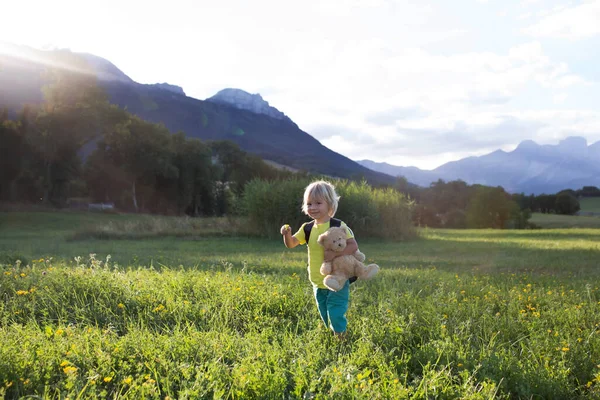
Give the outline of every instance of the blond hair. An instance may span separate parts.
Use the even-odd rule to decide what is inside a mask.
[[[338,202],[340,198],[337,194],[333,185],[329,182],[321,180],[322,181],[316,181],[308,185],[305,190],[303,198],[302,211],[308,216],[308,205],[309,199],[316,200],[323,200],[328,204],[329,208],[328,213],[330,217],[334,216],[338,207]]]

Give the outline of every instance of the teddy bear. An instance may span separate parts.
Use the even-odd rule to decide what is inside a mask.
[[[365,255],[358,250],[352,255],[345,255],[336,257],[330,262],[324,262],[321,266],[320,271],[325,277],[323,282],[326,287],[333,291],[338,291],[342,289],[348,279],[352,277],[356,277],[362,279],[370,279],[378,273],[380,267],[376,264],[364,265]],[[318,237],[317,242],[327,250],[332,250],[338,252],[342,252],[346,246],[347,231],[342,227],[332,227]]]

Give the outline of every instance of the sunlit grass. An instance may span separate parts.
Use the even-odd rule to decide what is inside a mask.
[[[598,269],[600,230],[586,229],[513,231],[423,230],[419,241],[387,242],[357,238],[362,251],[382,267],[380,275],[371,281],[352,284],[348,337],[340,342],[321,326],[306,276],[306,249],[285,249],[280,241],[240,237],[170,237],[139,240],[65,240],[80,225],[75,215],[0,215],[0,255],[22,255],[28,263],[0,261],[0,397],[85,398],[362,398],[456,398],[479,399],[502,398],[600,398],[600,273]],[[99,216],[83,214],[80,219],[101,225],[114,218],[138,218],[134,216]]]
[[[598,230],[590,229],[554,229],[550,231],[544,230],[529,231],[527,230],[513,230],[509,231],[493,230],[424,230],[423,234],[426,239],[457,242],[474,243],[491,243],[535,249],[584,250],[600,250],[600,234]]]

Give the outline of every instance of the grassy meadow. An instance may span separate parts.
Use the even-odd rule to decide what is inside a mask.
[[[0,397],[161,399],[210,398],[245,399],[249,398],[480,399],[500,398],[547,399],[600,398],[600,229],[582,228],[525,230],[421,230],[419,239],[406,242],[388,242],[357,238],[362,251],[382,268],[375,280],[352,284],[347,338],[339,341],[321,326],[306,273],[306,248],[286,249],[279,240],[251,237],[243,221],[206,220],[84,213],[0,212]]]
[[[580,199],[580,204],[581,210],[585,212],[589,212],[600,213],[600,197],[586,197]]]
[[[533,213],[531,218],[529,221],[533,223],[537,226],[546,229],[571,228],[589,228],[596,229],[600,228],[600,215],[588,216],[565,215],[553,214]]]

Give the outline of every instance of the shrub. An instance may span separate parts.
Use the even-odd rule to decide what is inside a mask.
[[[352,181],[340,181],[333,182],[336,187],[337,194],[341,196],[336,217],[342,220],[358,234],[362,236],[370,233],[372,227],[376,224],[379,219],[379,215],[373,193],[372,188],[364,181],[359,183]]]
[[[305,187],[311,182],[306,179],[294,179],[274,181],[255,179],[245,185],[243,197],[241,201],[241,213],[249,217],[249,222],[253,228],[249,231],[253,231],[261,236],[276,237],[279,233],[280,227],[285,223],[289,224],[295,229],[299,228],[302,223],[308,221],[308,217],[301,212],[302,198]]]
[[[398,239],[403,240],[414,238],[416,235],[416,230],[412,222],[412,216],[414,209],[414,203],[407,198],[404,194],[394,189],[388,188],[384,189],[372,189],[372,197],[376,207],[378,217],[374,224],[370,226],[368,236]]]
[[[566,215],[573,215],[577,213],[580,209],[580,204],[577,198],[573,195],[568,192],[564,191],[557,194],[555,204],[556,213]]]
[[[23,254],[15,253],[0,252],[0,265],[15,265],[19,264],[25,266],[31,263],[29,258],[22,255]]]
[[[369,236],[399,239],[407,239],[417,235],[412,223],[413,203],[403,194],[394,189],[375,189],[371,187],[364,181],[359,183],[351,181],[341,180],[332,182],[341,198],[336,217],[343,220],[358,236],[365,237]],[[280,226],[288,222],[294,230],[310,219],[301,210],[303,193],[306,187],[312,180],[306,179],[292,179],[281,181],[266,181],[257,179],[250,182],[245,186],[243,198],[243,213],[248,216],[254,230],[263,236],[276,237],[279,233]]]

